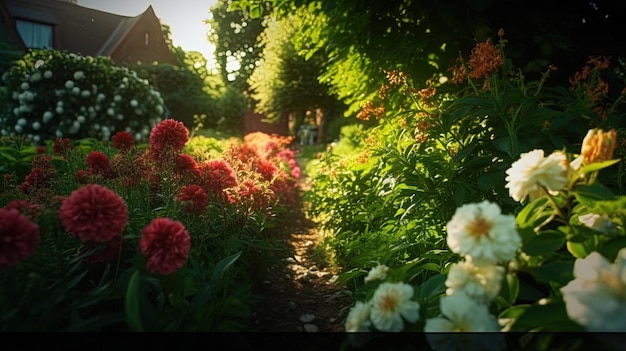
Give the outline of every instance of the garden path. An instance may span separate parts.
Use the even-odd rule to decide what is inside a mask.
[[[253,305],[253,314],[251,330],[262,332],[343,332],[345,318],[351,303],[350,291],[336,282],[337,275],[315,251],[316,245],[323,239],[314,222],[307,218],[303,207],[304,203],[300,202],[295,206],[290,206],[285,214],[280,214],[284,219],[285,225],[275,229],[275,234],[288,243],[289,251],[274,264],[269,267],[267,274],[255,293],[259,298]],[[299,182],[299,189],[301,193],[307,190],[311,181],[304,175]]]

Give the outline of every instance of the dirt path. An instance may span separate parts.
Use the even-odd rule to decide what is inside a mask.
[[[288,213],[282,214],[285,218],[284,225],[276,229],[276,234],[289,244],[290,252],[273,265],[269,267],[267,277],[255,292],[260,297],[253,305],[252,331],[267,332],[343,332],[345,318],[351,302],[350,291],[336,283],[337,275],[313,254],[316,246],[322,238],[314,223],[305,216],[302,204],[288,208]],[[307,190],[306,177],[300,183],[300,192]]]

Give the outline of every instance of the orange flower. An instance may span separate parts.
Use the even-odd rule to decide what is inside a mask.
[[[504,60],[500,51],[488,39],[486,42],[477,44],[472,50],[468,64],[471,71],[469,75],[472,78],[477,79],[489,77],[490,74],[495,71],[504,64]]]
[[[583,140],[581,151],[581,156],[582,154],[584,164],[590,164],[594,162],[599,162],[612,159],[614,151],[616,147],[617,137],[617,133],[615,129],[612,129],[607,132],[596,129],[590,129]]]

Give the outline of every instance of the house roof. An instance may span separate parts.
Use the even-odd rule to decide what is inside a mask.
[[[55,43],[55,49],[79,53],[86,56],[96,56],[101,55],[110,56],[115,49],[137,22],[144,16],[156,16],[151,5],[142,13],[134,17],[124,16],[84,7],[67,1],[55,0],[0,0],[14,19],[21,19],[48,24],[56,25],[58,39]]]

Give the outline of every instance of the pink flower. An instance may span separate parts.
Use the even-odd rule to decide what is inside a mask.
[[[128,221],[128,213],[127,206],[122,198],[117,194],[111,190],[103,186],[95,184],[88,184],[72,192],[70,196],[63,201],[60,208],[59,217],[64,228],[72,235],[79,237],[82,242],[93,241],[100,243],[110,241],[117,237],[121,236],[124,229]]]
[[[183,224],[177,221],[166,218],[155,218],[141,231],[140,248],[142,254],[147,257],[146,267],[150,273],[170,274],[182,267],[186,262],[188,258],[188,252],[191,246],[189,234]]]
[[[0,269],[14,265],[32,255],[39,241],[39,227],[17,209],[0,208]]]

